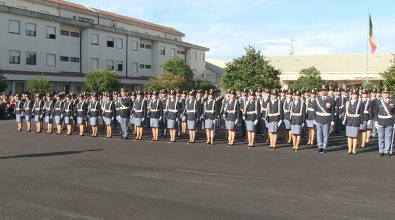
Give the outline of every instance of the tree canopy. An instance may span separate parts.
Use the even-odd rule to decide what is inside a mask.
[[[392,65],[387,68],[384,72],[380,74],[383,78],[383,84],[389,88],[392,92],[392,95],[395,95],[395,54],[392,61]]]
[[[120,81],[117,74],[113,71],[108,70],[104,69],[98,69],[93,71],[85,76],[85,82],[86,90],[92,92],[110,92],[117,91],[120,87]]]
[[[298,79],[296,80],[292,86],[293,89],[300,90],[304,89],[308,90],[320,88],[322,86],[323,82],[323,81],[320,75],[321,74],[319,70],[315,67],[313,66],[308,68],[300,70],[300,75]]]
[[[225,73],[222,82],[222,87],[225,89],[235,89],[239,90],[244,89],[253,89],[266,88],[270,89],[279,88],[281,87],[280,77],[281,71],[273,67],[263,56],[260,51],[257,51],[254,47],[248,46],[250,47],[245,48],[246,54],[233,60],[233,62],[228,63],[225,69]]]
[[[52,89],[51,83],[42,75],[40,75],[34,79],[30,80],[27,81],[26,86],[27,91],[32,94],[45,94],[51,92],[51,87]]]
[[[171,90],[182,89],[186,89],[186,80],[180,75],[178,75],[170,73],[164,73],[157,76],[159,77],[152,78],[143,86],[144,91],[158,91],[162,89]]]

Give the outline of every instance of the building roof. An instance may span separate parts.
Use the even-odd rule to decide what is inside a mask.
[[[52,3],[67,7],[74,9],[78,9],[83,11],[86,13],[90,14],[94,13],[96,15],[108,16],[114,19],[115,20],[123,20],[129,23],[136,24],[134,25],[141,26],[147,26],[151,28],[170,33],[180,36],[185,36],[185,34],[171,27],[156,24],[138,19],[129,17],[122,15],[102,10],[83,5],[70,2],[62,0],[47,0],[48,3]]]
[[[314,66],[321,72],[321,77],[325,80],[361,80],[365,79],[376,80],[382,80],[380,73],[384,72],[392,63],[394,57],[392,53],[377,53],[373,55],[368,55],[361,53],[359,54],[339,54],[317,55],[301,55],[279,56],[271,56],[265,57],[274,67],[282,71],[280,78],[283,80],[296,80],[299,76],[300,70]],[[225,69],[227,63],[232,62],[223,60],[207,59],[207,62],[222,68]],[[369,71],[367,73],[367,67]],[[367,59],[369,60],[367,64]]]

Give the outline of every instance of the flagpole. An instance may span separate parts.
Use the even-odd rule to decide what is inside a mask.
[[[367,26],[367,31],[366,46],[366,78],[368,82],[369,72],[369,34],[370,28],[369,30],[370,26],[369,25],[370,19]],[[370,18],[370,12],[368,14],[369,16],[369,20]]]

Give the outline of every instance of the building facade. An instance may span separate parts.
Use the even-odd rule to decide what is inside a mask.
[[[196,78],[205,79],[205,52],[210,49],[201,46],[188,43],[183,41],[184,34],[175,29],[85,6],[61,0],[0,0],[0,58],[0,72],[8,79],[8,92],[15,92],[24,91],[26,80],[32,79],[41,73],[52,83],[54,91],[80,92],[84,89],[84,78],[86,74],[96,69],[108,69],[113,70],[118,74],[123,86],[132,89],[140,89],[142,85],[148,81],[150,77],[154,77],[163,72],[163,63],[172,57],[177,56],[184,58],[195,74]]]

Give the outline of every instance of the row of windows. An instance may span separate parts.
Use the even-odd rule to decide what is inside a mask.
[[[199,60],[203,62],[205,60],[205,56],[204,53],[200,53]],[[197,60],[197,53],[196,52],[192,52],[192,60]]]
[[[122,71],[123,71],[123,61],[116,61],[115,64],[116,64],[114,69],[114,60],[107,60],[107,69],[111,70]],[[151,69],[151,65],[139,64],[135,62],[132,62],[131,65],[131,72],[133,73],[137,73],[139,68],[142,69]],[[97,69],[100,67],[98,58],[91,58],[91,68],[93,69]]]
[[[197,73],[196,69],[192,69],[193,74],[195,78],[204,78],[205,76],[205,71],[204,70],[200,70],[198,75],[198,73]]]
[[[9,63],[12,64],[21,64],[21,52],[18,50],[10,50],[9,53]],[[26,62],[25,60],[26,65],[36,65],[37,63],[37,56],[36,52],[26,51]],[[55,67],[56,65],[56,55],[54,54],[47,53],[46,56],[46,65],[51,67]],[[60,56],[60,61],[72,62],[76,62],[76,63],[80,62],[80,59],[76,57],[72,57]]]
[[[9,23],[9,33],[16,34],[20,34],[21,32],[21,22],[17,20],[11,20],[10,18]],[[25,32],[26,36],[36,36],[37,34],[37,26],[35,23],[25,22]],[[49,39],[56,39],[56,27],[50,26],[46,26],[46,38]],[[60,30],[60,34],[64,36],[79,37],[81,35],[77,32],[70,32],[66,30]]]

